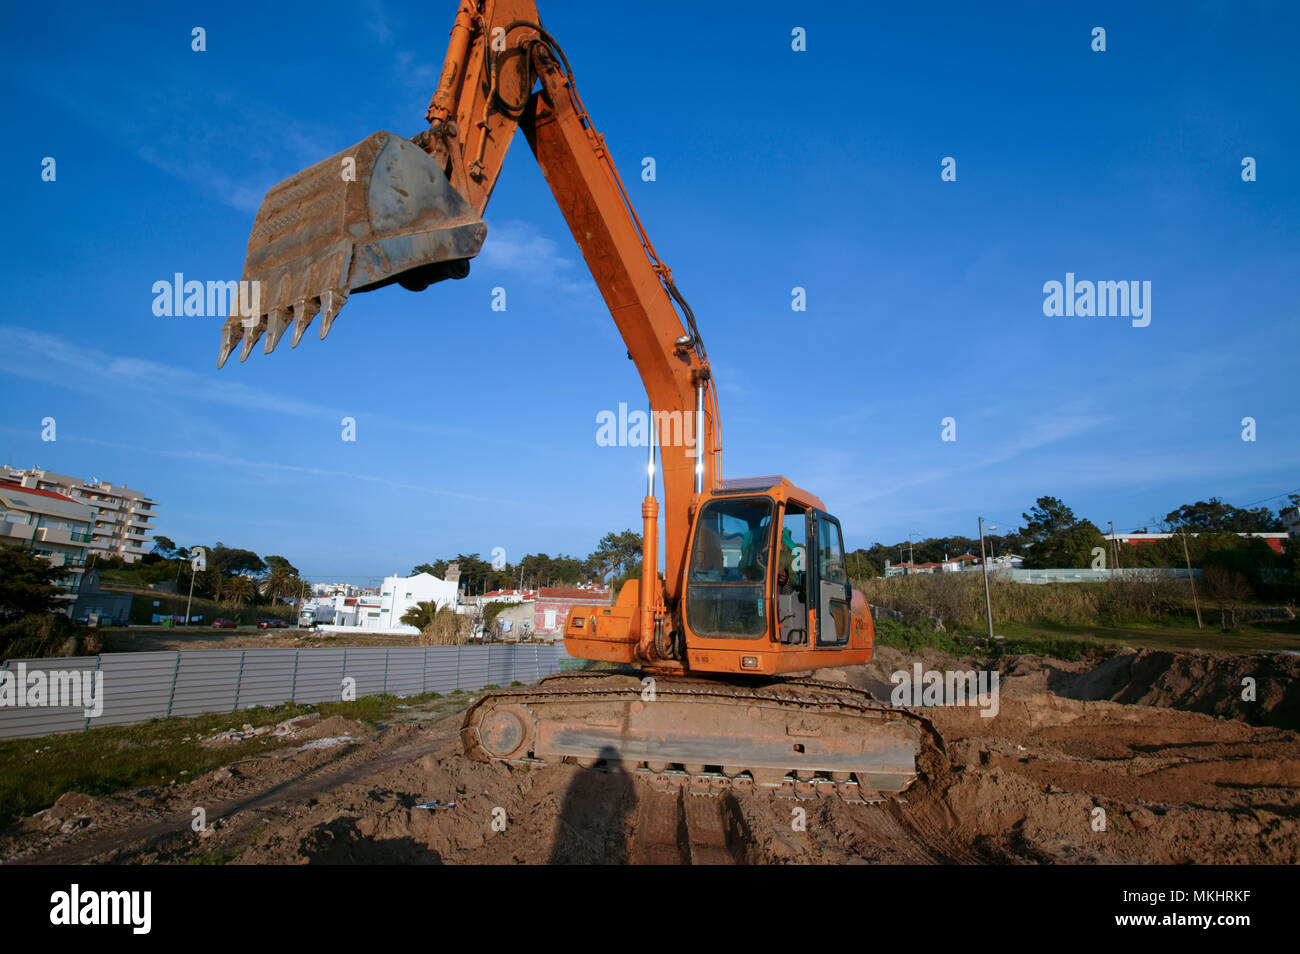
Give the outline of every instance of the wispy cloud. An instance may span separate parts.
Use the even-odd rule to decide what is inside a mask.
[[[280,463],[262,459],[254,460],[198,450],[180,450],[110,441],[61,432],[59,439],[96,445],[143,454],[151,454],[212,465],[225,466],[261,474],[271,471],[329,479],[333,481],[356,481],[370,483],[398,490],[503,506],[523,506],[531,508],[536,505],[531,502],[466,494],[418,483],[399,480],[375,474]]]
[[[323,159],[330,151],[350,145],[338,127],[311,117],[320,113],[306,108],[291,114],[241,90],[237,93],[219,81],[200,85],[164,85],[126,81],[115,84],[112,109],[84,110],[86,89],[96,89],[99,77],[80,63],[62,64],[55,70],[16,58],[4,64],[3,74],[35,97],[51,101],[64,111],[79,116],[96,135],[124,145],[146,163],[240,211],[255,211],[268,189],[278,181]]]
[[[484,268],[500,270],[539,284],[551,286],[563,294],[578,296],[598,296],[593,280],[585,276],[586,267],[577,257],[563,254],[556,242],[531,223],[518,220],[505,220],[500,222],[489,223],[487,239],[475,263]]]
[[[265,412],[269,408],[284,414],[304,416],[334,416],[339,412],[308,401],[244,385],[228,376],[207,375],[139,358],[116,356],[100,350],[73,344],[60,337],[11,325],[0,325],[0,373],[64,388],[72,388],[89,393],[102,393],[106,390],[117,389],[165,397],[170,401],[181,401]]]
[[[391,43],[393,38],[393,31],[389,25],[390,16],[384,5],[378,0],[370,0],[367,4],[367,15],[365,21],[366,29],[382,44],[386,45]]]

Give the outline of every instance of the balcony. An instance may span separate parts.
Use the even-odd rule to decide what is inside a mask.
[[[31,540],[32,529],[29,524],[6,521],[0,521],[0,536],[22,540]]]

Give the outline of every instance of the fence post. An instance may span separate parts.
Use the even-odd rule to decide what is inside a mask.
[[[295,650],[294,668],[292,678],[290,698],[289,700],[290,704],[296,704],[296,681],[298,673],[300,654],[301,650]]]
[[[342,701],[342,696],[344,681],[347,677],[347,650],[345,647],[342,662],[342,673],[340,679],[340,701]]]
[[[456,669],[454,689],[460,689],[460,671],[461,653],[464,647],[459,644],[456,648]]]
[[[166,718],[170,718],[172,711],[174,700],[174,696],[178,675],[181,658],[181,652],[177,651],[172,683],[170,689],[166,713]]]
[[[428,656],[428,647],[426,646],[423,653],[422,685],[421,694],[423,695],[427,693],[427,678]]]
[[[382,694],[387,694],[387,682],[389,667],[389,663],[391,652],[391,647],[385,647],[385,666],[383,683]]]
[[[241,654],[234,704],[232,709],[232,713],[237,711],[239,698],[242,687],[242,676],[246,654],[246,650],[241,650]]]
[[[96,655],[96,662],[94,672],[97,677],[101,669],[102,655]],[[87,711],[85,719],[85,723],[83,727],[83,731],[88,731],[91,717]],[[102,682],[98,689],[98,691],[102,693]]]

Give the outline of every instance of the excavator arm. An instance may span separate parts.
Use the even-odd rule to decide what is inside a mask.
[[[442,279],[464,277],[487,232],[481,221],[516,129],[521,127],[645,385],[663,480],[665,573],[658,577],[657,510],[652,477],[643,508],[646,550],[633,629],[648,659],[654,622],[679,603],[694,495],[712,490],[719,477],[720,446],[717,398],[706,353],[692,313],[642,227],[607,148],[578,96],[573,73],[558,43],[542,28],[533,0],[464,0],[458,10],[441,76],[426,115],[429,127],[408,141],[382,132],[272,188],[258,214],[250,240],[244,279],[261,285],[261,306],[254,315],[235,309],[224,326],[220,363],[242,343],[242,361],[264,333],[268,353],[292,323],[294,347],[318,312],[322,339],[349,295],[397,282],[415,291]]]

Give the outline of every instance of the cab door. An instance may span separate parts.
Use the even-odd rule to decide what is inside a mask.
[[[847,645],[850,629],[852,594],[845,563],[841,528],[837,519],[821,511],[814,511],[812,528],[816,555],[813,565],[816,617],[816,645],[820,648],[838,648]]]

